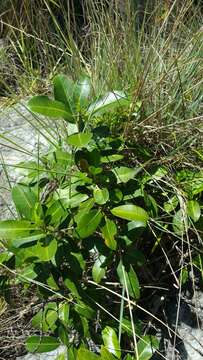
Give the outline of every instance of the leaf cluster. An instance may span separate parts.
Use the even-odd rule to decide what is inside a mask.
[[[165,246],[170,246],[175,239],[183,238],[195,225],[201,224],[201,197],[203,173],[192,174],[189,170],[182,170],[176,173],[172,180],[180,189],[174,193],[173,185],[168,183],[168,168],[154,165],[150,155],[145,153],[142,163],[134,163],[137,147],[128,152],[128,145],[121,136],[113,136],[108,128],[102,125],[102,115],[130,105],[130,98],[121,91],[113,91],[91,102],[91,82],[86,76],[74,83],[64,75],[59,75],[54,78],[54,99],[44,96],[37,96],[31,99],[28,105],[32,111],[56,119],[62,118],[66,125],[73,122],[77,128],[73,134],[65,135],[57,148],[40,157],[38,162],[31,161],[23,164],[27,168],[25,176],[12,188],[12,196],[18,215],[18,219],[2,221],[0,225],[0,238],[5,249],[0,256],[0,262],[16,268],[19,283],[36,283],[39,296],[45,298],[46,304],[32,319],[32,325],[46,336],[33,336],[28,338],[26,344],[27,351],[40,352],[50,351],[58,347],[61,343],[67,346],[68,359],[135,359],[138,354],[140,360],[148,360],[159,346],[157,339],[151,335],[144,335],[145,326],[143,318],[137,319],[136,302],[142,303],[145,293],[142,284],[145,280],[144,272],[151,258],[165,239]],[[91,128],[88,119],[101,117],[101,124]],[[133,301],[133,320],[128,306],[122,306],[125,302]],[[95,346],[94,352],[90,352],[89,347],[91,341]],[[137,342],[133,344],[135,337]],[[126,349],[127,354],[122,349]]]

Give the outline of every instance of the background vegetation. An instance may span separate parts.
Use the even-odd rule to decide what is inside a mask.
[[[33,301],[34,317],[32,321],[31,340],[27,340],[27,349],[32,351],[41,346],[50,349],[38,336],[49,335],[53,349],[60,342],[67,344],[71,358],[83,359],[90,356],[88,349],[92,350],[92,358],[112,359],[121,357],[127,359],[150,359],[158,345],[156,337],[158,330],[167,328],[164,312],[169,300],[168,293],[180,299],[183,290],[190,285],[194,293],[196,278],[202,286],[202,198],[203,182],[202,161],[203,157],[202,138],[202,70],[203,40],[201,2],[185,1],[126,2],[90,1],[25,1],[12,0],[1,3],[0,91],[3,107],[9,101],[18,101],[26,96],[40,94],[54,98],[50,83],[54,82],[54,97],[59,103],[55,116],[65,118],[60,121],[53,120],[52,137],[48,154],[39,154],[38,161],[21,164],[26,171],[24,179],[12,188],[12,195],[19,218],[14,224],[36,224],[43,233],[32,233],[34,244],[26,232],[27,240],[19,244],[19,235],[13,229],[13,222],[0,223],[2,276],[2,294],[9,304],[8,286],[12,286]],[[42,97],[31,100],[29,109],[42,115],[54,117],[49,99]],[[63,204],[64,197],[71,197],[70,183],[79,201],[72,206],[70,202]],[[96,221],[88,232],[86,228],[89,218],[82,219],[85,211]],[[76,124],[80,137],[70,135],[69,122]],[[118,207],[127,206],[127,215],[118,216]],[[177,329],[173,327],[171,340],[175,348]],[[42,257],[41,247],[49,247],[46,257]],[[158,352],[161,359],[166,355],[160,345]],[[80,176],[80,184],[75,187],[73,179]],[[40,116],[36,124],[43,135]],[[147,348],[145,357],[141,357],[142,347]],[[71,270],[67,275],[63,267],[67,266]],[[61,72],[69,77],[56,77]],[[71,340],[67,333],[76,335]],[[45,268],[50,270],[42,277]],[[68,254],[59,260],[61,254]]]

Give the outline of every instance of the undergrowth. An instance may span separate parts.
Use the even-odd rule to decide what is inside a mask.
[[[158,332],[166,330],[170,333],[174,352],[177,337],[178,315],[175,327],[168,325],[164,310],[172,294],[180,301],[181,294],[189,283],[195,293],[197,275],[202,286],[202,193],[203,189],[202,108],[202,33],[200,12],[190,1],[174,2],[169,6],[157,1],[153,9],[149,1],[144,13],[127,1],[125,9],[104,6],[106,2],[84,2],[82,23],[77,9],[72,13],[60,0],[52,2],[40,0],[37,7],[25,1],[17,8],[18,1],[9,1],[13,14],[4,9],[1,20],[3,34],[8,36],[0,50],[1,73],[1,95],[16,100],[27,95],[42,94],[28,101],[28,108],[34,113],[33,126],[51,145],[45,154],[38,151],[37,157],[28,152],[30,160],[13,166],[21,170],[21,177],[17,184],[10,184],[12,197],[16,210],[16,218],[0,222],[1,253],[0,257],[2,294],[9,304],[9,287],[19,288],[20,292],[30,297],[30,290],[34,291],[33,316],[29,313],[33,330],[25,341],[26,350],[33,352],[49,351],[64,343],[69,359],[125,359],[148,360],[156,352],[161,359],[167,356],[159,342]],[[8,134],[1,133],[1,139],[21,152],[27,150],[18,146]],[[9,164],[3,158],[1,166],[9,181]],[[7,308],[2,296],[2,312]],[[54,85],[54,96],[50,85],[50,80]],[[62,72],[69,75],[55,75]]]

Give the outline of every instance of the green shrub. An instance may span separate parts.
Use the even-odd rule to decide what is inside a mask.
[[[146,320],[151,310],[152,302],[146,305],[147,287],[152,281],[154,286],[164,281],[171,287],[175,278],[178,284],[184,281],[188,278],[188,262],[180,263],[180,257],[174,262],[174,243],[186,244],[190,233],[190,240],[195,248],[196,234],[193,228],[201,225],[201,198],[203,178],[203,171],[180,170],[173,174],[164,166],[157,164],[150,152],[137,144],[130,144],[121,136],[112,135],[110,129],[102,124],[104,114],[109,113],[113,116],[121,109],[131,108],[132,100],[123,91],[112,91],[92,102],[91,85],[89,77],[83,77],[74,83],[63,75],[57,75],[54,79],[54,99],[44,96],[33,97],[28,104],[31,111],[53,118],[62,118],[65,123],[67,132],[63,135],[57,148],[39,156],[38,162],[31,161],[20,165],[26,169],[26,174],[12,189],[12,196],[19,218],[0,222],[0,239],[5,251],[0,254],[0,263],[8,268],[14,263],[18,282],[25,284],[35,284],[39,299],[44,299],[46,304],[32,319],[32,326],[40,331],[40,335],[30,336],[26,342],[27,351],[40,352],[50,351],[58,347],[61,343],[67,345],[68,359],[133,359],[148,360],[160,345],[150,326],[146,334]],[[168,251],[168,262],[160,265],[159,257]],[[73,133],[68,132],[70,128],[69,123],[75,129]],[[89,351],[91,344],[94,351]],[[171,265],[174,270],[171,275]]]

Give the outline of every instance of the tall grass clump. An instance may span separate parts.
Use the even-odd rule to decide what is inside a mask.
[[[140,26],[135,26],[138,22],[138,15],[131,9],[123,15],[118,14],[113,17],[109,14],[102,17],[99,12],[98,19],[89,24],[91,28],[89,46],[91,53],[90,59],[92,72],[98,92],[101,89],[121,88],[130,91],[135,101],[142,100],[142,109],[139,121],[137,119],[130,128],[130,134],[133,130],[136,137],[137,130],[141,131],[141,135],[150,133],[153,140],[162,133],[159,129],[163,128],[163,139],[166,135],[169,140],[174,141],[174,128],[181,133],[174,145],[181,146],[186,140],[190,141],[192,135],[195,130],[193,119],[194,117],[198,127],[202,110],[202,59],[202,41],[203,33],[201,27],[201,16],[198,10],[193,10],[190,0],[181,2],[173,2],[173,5],[163,12],[163,4],[157,2],[157,6],[150,12],[146,10]],[[90,11],[97,15],[97,11],[90,6]],[[191,126],[193,130],[191,135]],[[196,131],[195,135],[199,136]]]
[[[29,324],[28,336],[22,338],[27,352],[44,352],[57,349],[61,343],[66,347],[61,358],[115,360],[148,360],[156,353],[161,358],[167,359],[167,350],[164,345],[166,336],[172,345],[172,357],[178,353],[178,346],[182,341],[178,333],[179,315],[183,291],[189,290],[196,298],[197,282],[202,287],[202,194],[203,190],[202,107],[202,60],[203,48],[200,9],[190,0],[168,2],[168,1],[125,2],[91,1],[73,2],[39,0],[36,4],[26,1],[9,0],[2,11],[2,32],[6,38],[7,46],[2,49],[2,62],[12,63],[13,75],[6,82],[2,71],[3,96],[12,96],[16,89],[22,97],[29,95],[26,107],[33,115],[33,120],[26,119],[50,144],[43,153],[39,146],[34,153],[19,146],[6,134],[0,136],[10,146],[31,156],[14,167],[21,169],[21,178],[15,183],[10,182],[7,160],[2,157],[2,170],[8,180],[15,209],[13,217],[0,222],[2,308],[5,314],[10,302],[9,287],[28,298],[30,305],[26,320]],[[170,300],[177,305],[175,322],[167,321]],[[4,342],[6,349],[9,345],[8,336]]]
[[[140,131],[142,136],[150,132],[150,138],[155,141],[158,127],[162,129],[164,139],[166,135],[174,146],[182,146],[187,139],[191,137],[191,119],[195,118],[196,126],[193,130],[198,137],[197,129],[201,112],[202,94],[201,90],[202,82],[202,34],[201,12],[199,7],[194,5],[194,1],[186,0],[181,2],[175,1],[169,6],[168,2],[146,2],[144,7],[141,2],[127,1],[121,6],[122,2],[113,3],[108,6],[106,1],[94,2],[85,0],[82,7],[78,1],[74,6],[61,0],[54,2],[40,0],[37,5],[30,2],[24,1],[20,5],[18,1],[10,0],[6,9],[6,3],[2,16],[2,28],[7,37],[11,56],[9,64],[14,81],[14,90],[18,83],[27,94],[27,83],[31,84],[30,89],[35,91],[36,87],[47,89],[48,85],[45,81],[61,70],[70,74],[76,80],[78,73],[87,72],[93,80],[93,86],[97,95],[105,91],[117,88],[124,89],[132,94],[135,104],[137,100],[142,101],[142,109],[139,115],[140,119],[130,123],[130,133],[137,135]],[[178,141],[174,135],[174,129],[178,130],[179,123],[181,135]],[[139,123],[139,129],[135,126]]]

